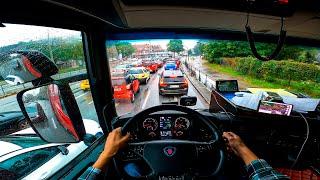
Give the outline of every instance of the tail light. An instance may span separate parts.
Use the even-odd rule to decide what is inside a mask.
[[[131,89],[131,84],[127,84],[129,85],[126,85],[126,89],[129,90]]]
[[[187,88],[188,87],[188,83],[187,79],[185,79],[182,85],[183,87]]]
[[[168,86],[167,85],[164,81],[162,77],[160,80],[159,86],[162,87]]]

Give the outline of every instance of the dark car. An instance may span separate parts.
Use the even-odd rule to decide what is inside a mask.
[[[25,128],[25,127],[27,124],[27,122],[24,116],[21,111],[11,111],[9,112],[4,112],[0,113],[0,136],[9,134],[18,130],[21,129]]]
[[[159,94],[162,95],[170,94],[187,95],[188,91],[188,81],[180,70],[166,70],[162,72],[162,73],[159,80]]]

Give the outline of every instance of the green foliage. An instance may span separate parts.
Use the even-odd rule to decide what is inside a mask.
[[[278,79],[286,80],[289,85],[291,81],[305,81],[320,82],[320,67],[316,65],[312,64],[297,62],[290,60],[285,60],[279,61],[273,60],[265,62],[259,61],[251,57],[246,58],[234,58],[236,66],[232,68],[243,74],[252,76],[253,77],[260,78],[272,82]]]
[[[2,47],[0,49],[0,53],[7,52],[7,51],[24,50],[30,50],[39,51],[43,53],[50,58],[55,62],[60,61],[67,61],[72,59],[75,60],[84,60],[83,48],[81,40],[76,38],[52,38],[54,39],[49,39],[34,41],[24,42],[20,42],[16,44],[11,45]]]
[[[176,53],[180,52],[184,50],[182,40],[178,40],[178,39],[176,40],[170,40],[168,44],[167,45],[167,50],[172,52]]]
[[[205,44],[202,44],[202,53],[206,59],[210,62],[215,62],[214,58],[229,57],[247,57],[253,55],[249,46],[248,42],[244,41],[240,41],[218,40],[212,40]],[[308,62],[310,63],[316,60],[315,59],[316,53],[309,49],[305,48],[299,46],[285,45],[282,49],[280,53],[276,58],[276,60],[289,59],[302,62]],[[277,45],[270,43],[256,43],[256,48],[259,54],[263,56],[268,56],[273,52]]]
[[[202,42],[201,41],[197,42],[197,43],[194,47],[193,49],[194,55],[198,56],[203,54],[203,49],[205,44]]]
[[[127,57],[131,55],[135,52],[135,48],[133,47],[131,43],[127,42],[117,42],[115,45],[116,49],[119,54],[121,53],[123,57]]]

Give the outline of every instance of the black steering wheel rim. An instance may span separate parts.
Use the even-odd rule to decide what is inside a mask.
[[[207,126],[210,130],[213,133],[214,137],[215,148],[219,147],[219,149],[216,149],[219,155],[219,162],[217,162],[217,166],[216,169],[208,176],[214,176],[220,172],[224,163],[225,156],[225,152],[224,150],[222,136],[220,131],[216,125],[210,122],[210,121],[207,117],[192,109],[183,106],[173,105],[159,105],[144,110],[138,113],[127,121],[121,130],[123,134],[125,134],[130,131],[130,128],[132,124],[151,114],[156,112],[169,110],[173,111],[177,111],[192,115],[194,117],[195,117]],[[161,144],[172,145],[178,146],[182,144],[185,145],[191,144],[195,145],[196,142],[191,141],[177,140],[170,140],[166,141],[156,140],[154,141],[150,141],[142,143],[144,146],[149,145],[148,147],[150,146],[154,146],[157,144]],[[152,163],[145,159],[145,153],[142,153],[141,156],[149,165],[155,167]],[[140,144],[138,143],[130,143],[127,145],[132,146],[136,146]],[[147,154],[153,153],[149,151],[155,151],[150,148],[146,148],[149,150]],[[212,146],[209,141],[207,144],[203,143],[203,145],[207,145]],[[187,152],[187,148],[183,148],[183,150]]]

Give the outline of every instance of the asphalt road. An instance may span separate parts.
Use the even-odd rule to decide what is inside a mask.
[[[164,102],[174,102],[172,101],[178,102],[181,96],[160,96],[158,92],[158,82],[159,80],[158,73],[154,73],[156,74],[152,74],[150,79],[146,85],[141,85],[139,93],[135,95],[135,101],[136,102],[132,103],[128,100],[116,100],[116,107],[118,115],[122,115],[131,112],[138,112],[149,107],[162,104]],[[86,119],[98,120],[95,109],[92,97],[90,91],[83,91],[79,89],[80,82],[76,82],[71,84],[71,88],[73,89],[74,95],[76,99],[81,113],[83,118]],[[20,108],[18,104],[16,99],[16,95],[13,95],[0,99],[0,112],[13,111],[20,111]],[[196,106],[190,107],[198,109],[208,108],[208,105],[204,99],[198,94],[197,90],[196,90],[189,81],[189,87],[188,96],[196,96],[198,99]]]

